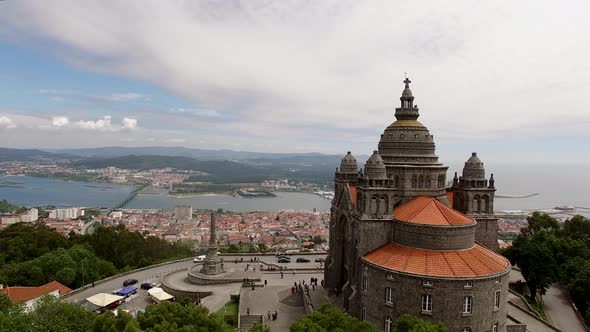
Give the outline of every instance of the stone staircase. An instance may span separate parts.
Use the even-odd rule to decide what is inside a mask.
[[[241,315],[240,318],[240,324],[239,329],[242,331],[246,331],[253,327],[254,323],[258,323],[262,324],[263,320],[262,315],[258,314],[259,315]]]
[[[283,290],[278,293],[279,302],[293,307],[303,307],[304,305],[303,294],[300,292],[296,292],[295,294],[291,294],[291,289],[289,288],[284,290]]]

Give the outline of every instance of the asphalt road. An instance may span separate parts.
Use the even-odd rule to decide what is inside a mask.
[[[585,328],[578,319],[573,308],[570,303],[566,291],[563,287],[556,285],[552,285],[543,296],[543,309],[548,319],[548,321],[556,327],[565,332],[586,332]]]
[[[159,284],[163,276],[176,271],[185,270],[194,265],[193,259],[187,259],[183,261],[150,268],[142,271],[135,272],[117,277],[111,280],[98,284],[94,287],[86,289],[72,296],[66,298],[65,301],[72,303],[79,302],[89,297],[98,293],[111,293],[123,287],[123,282],[128,279],[136,279],[139,281],[134,286],[139,288],[140,284],[146,282],[153,282]],[[273,256],[252,255],[250,256],[223,256],[224,262],[230,266],[243,269],[248,264],[259,269],[259,263],[251,263],[250,258],[256,257],[267,263],[277,263],[277,258]],[[311,263],[299,263],[279,264],[288,269],[296,268],[316,268],[321,265],[318,263],[314,263],[315,258],[320,257],[326,257],[326,254],[315,254],[311,255],[291,255],[293,263],[299,257],[305,257],[310,259]],[[147,295],[147,291],[138,289],[139,296],[121,306],[125,309],[142,309],[151,302]],[[242,257],[244,262],[233,263],[237,258],[238,262]],[[204,290],[208,286],[203,286]]]

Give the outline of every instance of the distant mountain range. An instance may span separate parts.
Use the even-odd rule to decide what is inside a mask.
[[[316,153],[271,153],[249,152],[226,150],[208,150],[179,147],[103,147],[101,148],[75,149],[57,149],[31,150],[0,148],[0,161],[26,161],[45,160],[66,161],[75,166],[89,168],[102,168],[111,166],[120,168],[135,169],[154,169],[168,167],[177,169],[196,170],[210,174],[210,176],[196,176],[191,180],[198,181],[209,181],[221,183],[234,182],[258,182],[265,179],[274,178],[281,178],[322,183],[329,183],[333,178],[335,169],[340,163],[341,156]],[[368,156],[359,156],[358,160],[362,165]]]
[[[131,155],[153,155],[180,156],[189,157],[202,160],[241,160],[257,158],[272,158],[299,157],[330,156],[325,154],[315,153],[270,153],[224,150],[213,150],[179,147],[147,146],[149,147],[116,147],[81,148],[79,149],[41,149],[48,152],[86,157],[113,157]]]
[[[0,146],[0,161],[30,161],[53,160],[67,160],[80,158],[76,156],[59,153],[55,153],[34,149],[21,149],[1,148]]]

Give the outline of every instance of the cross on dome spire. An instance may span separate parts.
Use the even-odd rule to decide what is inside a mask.
[[[405,83],[405,88],[409,88],[409,83],[411,83],[411,80],[406,76],[404,81],[402,82]]]
[[[396,108],[395,116],[397,120],[416,120],[419,116],[418,112],[418,108],[414,106],[413,101],[414,101],[414,97],[411,90],[409,85],[412,81],[406,76],[403,82],[405,85],[405,87],[400,98],[401,104],[399,108]]]

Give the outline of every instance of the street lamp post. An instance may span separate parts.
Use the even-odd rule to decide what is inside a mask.
[[[82,272],[83,288],[85,285],[85,280],[84,265],[84,261],[86,261],[86,258],[84,258],[81,262],[82,268]]]

